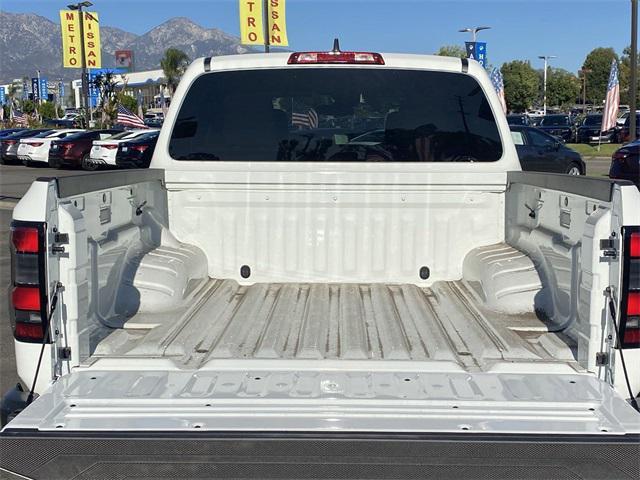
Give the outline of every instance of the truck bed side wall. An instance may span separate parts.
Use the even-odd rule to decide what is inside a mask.
[[[615,358],[615,354],[607,341],[607,336],[613,333],[612,324],[607,315],[604,291],[620,274],[618,261],[603,261],[599,241],[608,238],[622,226],[623,222],[619,196],[621,187],[608,180],[522,172],[510,172],[506,199],[505,235],[507,243],[530,255],[546,287],[536,301],[538,314],[547,318],[550,330],[562,331],[575,339],[578,345],[577,359],[581,365],[607,381],[616,376],[621,381],[623,373],[596,365],[596,353],[604,352]]]

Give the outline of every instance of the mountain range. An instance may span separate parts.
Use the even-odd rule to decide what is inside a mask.
[[[241,45],[238,37],[214,28],[205,28],[185,17],[175,17],[159,25],[142,35],[138,35],[113,27],[101,26],[102,68],[113,68],[115,64],[114,52],[121,49],[134,51],[135,70],[147,70],[160,68],[160,60],[167,48],[174,47],[184,51],[192,59],[203,56],[222,55],[246,53],[252,50]],[[62,68],[62,50],[60,25],[36,14],[19,14],[0,11],[0,83],[7,83],[17,78],[34,76],[39,68],[43,77],[68,80],[80,77],[79,69]]]

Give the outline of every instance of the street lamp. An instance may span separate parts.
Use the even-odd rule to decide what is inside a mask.
[[[586,96],[587,84],[587,74],[593,72],[591,71],[593,70],[584,68],[579,71],[579,72],[582,76],[583,80],[583,114],[587,115],[586,114],[587,110],[586,102],[587,94]]]
[[[79,14],[80,40],[81,50],[81,69],[82,95],[85,108],[85,127],[89,129],[90,123],[90,103],[89,94],[87,73],[85,53],[84,32],[84,17],[82,13],[82,8],[87,8],[93,5],[90,1],[83,1],[75,4],[71,4],[67,6],[70,10],[77,10]]]
[[[557,58],[557,56],[549,55],[538,56],[538,58],[544,60],[544,64],[543,87],[543,115],[546,115],[547,105],[547,98],[546,94],[547,86],[547,68],[549,59]]]
[[[491,27],[489,26],[478,26],[480,27],[475,27],[469,28],[469,27],[458,30],[459,32],[463,33],[467,33],[467,32],[472,34],[472,42],[476,42],[478,32],[484,30],[491,29]]]

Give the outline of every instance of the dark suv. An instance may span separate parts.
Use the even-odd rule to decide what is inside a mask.
[[[582,123],[577,130],[577,143],[617,143],[618,137],[618,129],[615,127],[605,132],[601,132],[603,114],[589,114],[583,119]]]
[[[562,114],[561,115],[555,114],[553,115],[547,115],[543,117],[538,127],[540,129],[551,135],[561,139],[565,142],[572,142],[575,136],[575,131],[573,123],[570,116]]]

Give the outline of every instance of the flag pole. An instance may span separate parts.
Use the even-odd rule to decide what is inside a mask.
[[[269,28],[269,0],[263,0],[263,28],[265,53],[270,53]]]

